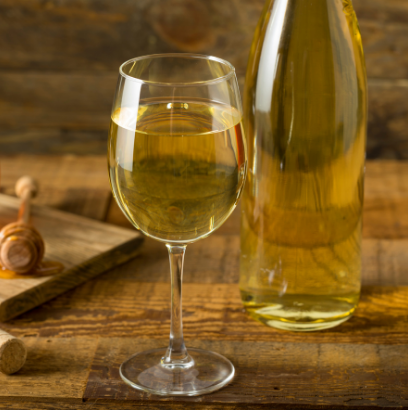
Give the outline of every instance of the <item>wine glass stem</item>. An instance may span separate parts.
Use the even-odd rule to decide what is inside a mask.
[[[188,353],[184,343],[183,335],[182,312],[182,284],[184,257],[186,248],[186,245],[181,245],[175,246],[166,244],[169,253],[171,282],[171,319],[170,342],[166,353],[161,362],[163,366],[172,368],[179,367],[183,368],[188,367],[194,363]]]

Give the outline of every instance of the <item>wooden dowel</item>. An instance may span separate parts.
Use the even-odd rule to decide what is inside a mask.
[[[0,330],[0,371],[8,375],[12,374],[20,370],[23,366],[26,360],[27,355],[27,351],[26,347],[22,341],[2,330]]]
[[[35,197],[38,191],[38,186],[35,180],[28,176],[23,176],[17,181],[15,189],[17,196],[21,199],[21,203],[18,218],[18,222],[21,222],[27,224],[29,223],[31,206],[31,199]]]

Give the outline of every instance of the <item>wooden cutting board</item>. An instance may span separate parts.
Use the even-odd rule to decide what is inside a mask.
[[[57,275],[38,277],[29,277],[21,279],[0,279],[0,321],[5,321],[41,304],[97,275],[125,262],[135,257],[139,252],[143,237],[138,231],[118,227],[79,216],[40,206],[33,205],[31,214],[33,224],[43,236],[46,249],[44,259],[60,262],[64,265],[64,270]],[[0,194],[0,228],[7,224],[16,220],[20,201],[16,198]]]

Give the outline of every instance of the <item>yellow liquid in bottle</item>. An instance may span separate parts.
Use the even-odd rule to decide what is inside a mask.
[[[359,300],[361,267],[361,231],[366,123],[366,93],[365,70],[360,37],[356,19],[350,2],[345,0],[313,0],[309,1],[275,0],[266,9],[257,30],[249,62],[244,104],[245,110],[249,153],[248,164],[248,179],[244,192],[241,240],[240,283],[242,300],[247,311],[256,319],[270,326],[293,331],[310,331],[332,327],[348,319],[353,313]]]
[[[233,107],[213,102],[195,101],[155,101],[139,106],[138,109],[122,108],[115,111],[111,121],[109,141],[109,156],[110,180],[115,197],[122,210],[134,226],[153,238],[171,244],[192,242],[206,236],[219,227],[228,217],[235,207],[242,191],[246,173],[246,154],[241,122],[241,114]]]

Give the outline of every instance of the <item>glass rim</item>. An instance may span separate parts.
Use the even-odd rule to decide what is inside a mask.
[[[119,74],[125,78],[132,80],[141,84],[166,87],[186,87],[206,85],[218,83],[230,79],[235,73],[235,67],[228,61],[218,57],[189,53],[164,53],[160,54],[154,54],[137,57],[128,60],[121,64],[119,68]],[[123,69],[125,65],[148,59],[167,58],[170,57],[174,57],[194,59],[199,59],[215,61],[228,67],[229,71],[225,75],[208,80],[187,82],[165,82],[145,80],[124,73]]]

